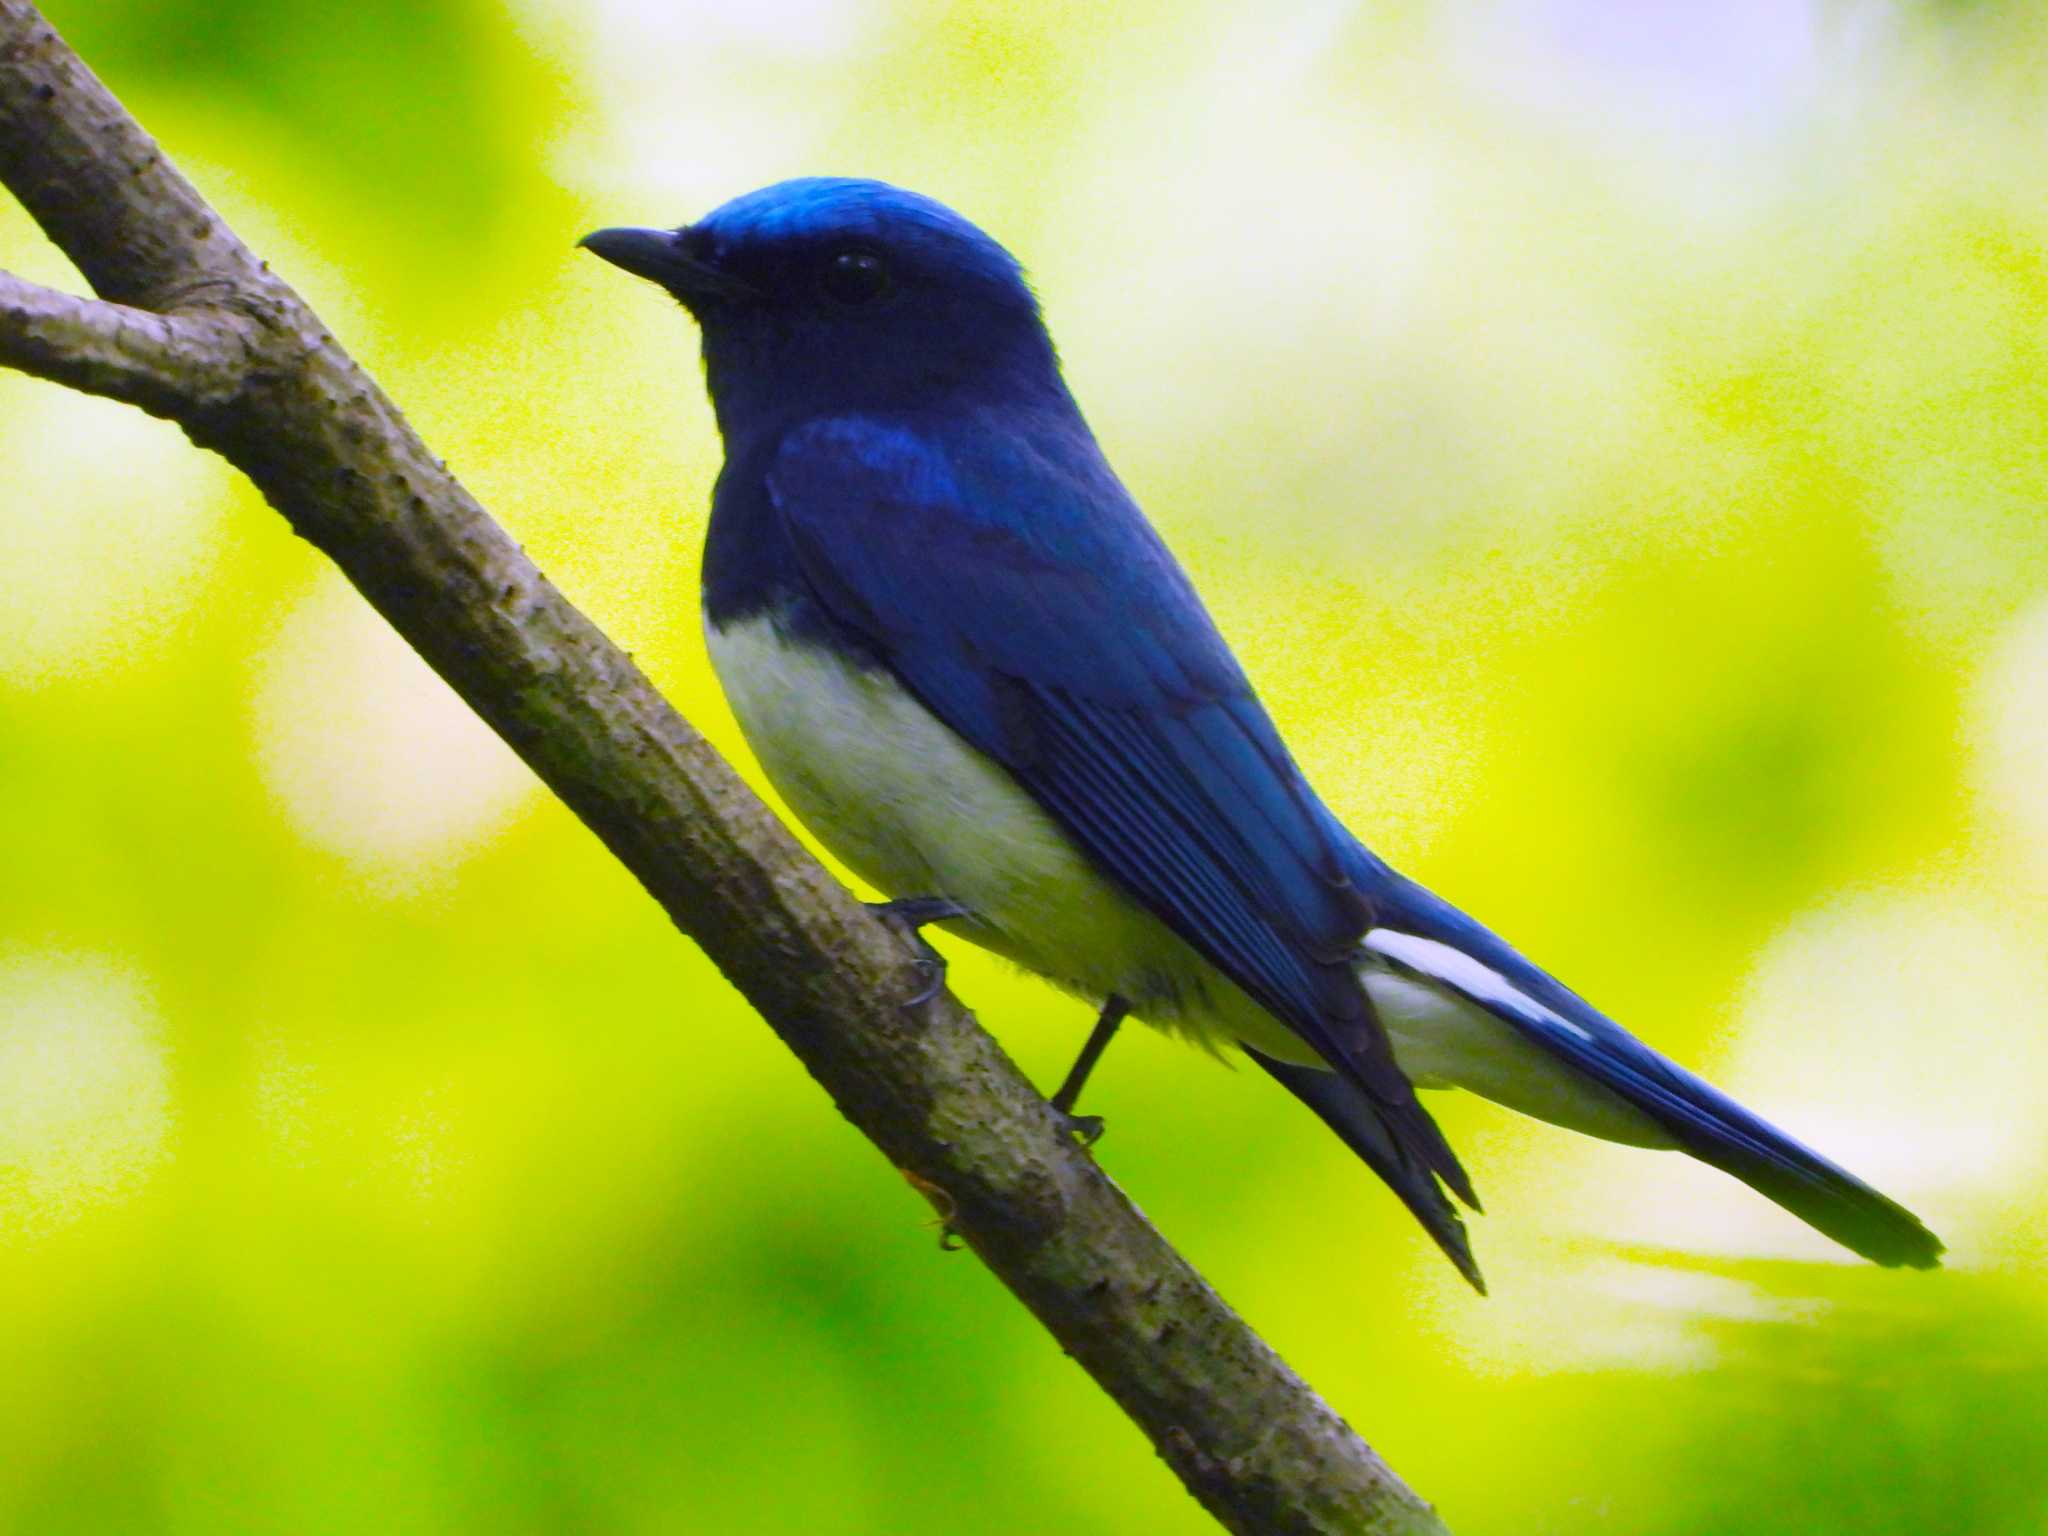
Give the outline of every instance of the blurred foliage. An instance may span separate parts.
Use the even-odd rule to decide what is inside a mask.
[[[1319,783],[1371,840],[1637,1027],[1920,1207],[1955,1250],[1935,1277],[1853,1269],[1744,1191],[1677,1160],[1595,1146],[1462,1100],[1437,1101],[1489,1203],[1476,1237],[1495,1297],[1471,1298],[1364,1170],[1264,1084],[1141,1031],[1097,1077],[1105,1162],[1175,1241],[1464,1533],[2038,1532],[2048,1520],[2048,1144],[2034,1100],[2048,1067],[2048,457],[2043,454],[2048,23],[2028,7],[1841,4],[1166,5],[452,3],[52,0],[52,16],[249,239],[306,292],[535,556],[743,763],[694,633],[695,555],[717,453],[684,318],[570,248],[597,223],[675,221],[779,175],[863,171],[923,187],[987,223],[1031,264],[1078,391],[1117,462],[1191,566]],[[26,1531],[1201,1531],[1207,1525],[1119,1417],[969,1258],[941,1256],[927,1214],[638,890],[240,484],[157,422],[4,375],[0,384],[0,1529]],[[1087,1025],[1081,1010],[969,953],[953,979],[1041,1082],[1055,1079]],[[51,282],[67,271],[13,207],[0,208],[0,265]]]

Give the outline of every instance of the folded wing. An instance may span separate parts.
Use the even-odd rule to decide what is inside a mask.
[[[1472,1200],[1462,1168],[1402,1074],[1352,967],[1373,914],[1345,868],[1346,853],[1192,588],[1080,428],[1050,416],[1042,422],[973,422],[969,428],[847,417],[811,423],[785,440],[768,474],[768,488],[807,584],[832,621],[954,731],[1005,767],[1112,879],[1294,1031],[1364,1095],[1402,1156]]]

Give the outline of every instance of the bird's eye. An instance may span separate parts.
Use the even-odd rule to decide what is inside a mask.
[[[827,262],[820,279],[823,292],[836,303],[848,306],[860,306],[872,303],[886,295],[894,283],[885,261],[872,251],[856,249],[838,252]]]

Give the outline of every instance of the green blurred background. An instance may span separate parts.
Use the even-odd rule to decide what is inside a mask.
[[[1264,1081],[1147,1034],[1121,1041],[1092,1088],[1105,1163],[1176,1243],[1463,1533],[2048,1531],[2048,1133],[2036,1102],[2048,1077],[2048,161],[2048,29],[2032,6],[1799,3],[992,4],[51,0],[50,14],[254,246],[303,289],[487,505],[750,773],[694,627],[696,553],[718,453],[684,316],[571,247],[598,223],[682,221],[760,182],[812,171],[883,175],[960,206],[1024,256],[1098,433],[1202,585],[1324,792],[1384,854],[1497,926],[1625,1021],[1915,1205],[1952,1245],[1935,1276],[1863,1270],[1740,1187],[1676,1158],[1602,1147],[1460,1098],[1434,1101],[1489,1203],[1475,1236],[1495,1297],[1474,1298],[1361,1166]],[[1209,1527],[1135,1434],[970,1257],[941,1255],[925,1209],[625,875],[235,476],[141,414],[0,374],[0,1529],[24,1532],[1197,1532]],[[1083,1009],[966,952],[953,981],[1041,1083],[1055,1080],[1087,1026]],[[4,203],[0,267],[75,287],[64,261]]]

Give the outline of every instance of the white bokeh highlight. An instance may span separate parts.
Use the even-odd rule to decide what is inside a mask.
[[[0,1247],[69,1224],[96,1207],[117,1203],[136,1193],[165,1153],[172,1128],[170,1073],[159,1020],[144,982],[121,966],[99,957],[37,951],[0,958]]]
[[[1723,1357],[1718,1331],[1725,1324],[1795,1323],[1825,1314],[1825,1302],[1777,1297],[1745,1279],[1613,1257],[1548,1256],[1524,1247],[1495,1265],[1513,1278],[1476,1309],[1459,1297],[1429,1308],[1439,1319],[1446,1347],[1470,1370],[1503,1378],[1529,1372],[1561,1373],[1594,1370],[1669,1372],[1710,1369]]]
[[[510,824],[539,788],[526,767],[338,576],[326,576],[288,616],[260,660],[252,710],[257,758],[264,782],[302,838],[346,860],[372,885],[390,894],[406,892],[448,869]]]
[[[0,684],[35,689],[68,679],[100,678],[156,656],[190,616],[217,550],[226,500],[227,472],[220,462],[196,451],[177,429],[124,405],[58,388],[34,379],[0,374],[0,614]]]
[[[2048,1074],[2048,1039],[2038,1025],[2048,1006],[2048,968],[2039,950],[1998,911],[1976,905],[1962,889],[1933,885],[1854,895],[1798,919],[1767,946],[1748,985],[1736,1044],[1719,1075],[1738,1097],[1920,1213],[1949,1242],[1951,1263],[1969,1263],[1969,1217],[2039,1161],[2038,1087]],[[1747,1247],[1731,1211],[1723,1217],[1723,1235]],[[1758,1251],[1787,1251],[1757,1228],[1751,1233]]]
[[[1976,692],[1974,728],[1975,778],[1981,799],[1991,813],[1999,835],[2011,837],[2021,855],[2044,880],[2048,880],[2048,601],[2042,601],[2020,616],[2001,637],[1981,675]]]

